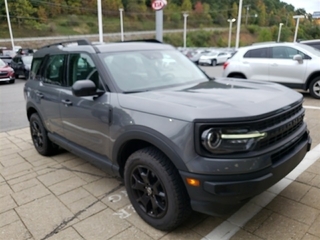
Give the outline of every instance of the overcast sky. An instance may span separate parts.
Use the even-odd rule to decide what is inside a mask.
[[[289,4],[292,4],[296,9],[299,8],[303,8],[305,9],[307,13],[313,13],[315,11],[320,11],[320,0],[280,0]]]

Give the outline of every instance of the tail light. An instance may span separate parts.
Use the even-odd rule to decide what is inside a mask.
[[[223,69],[225,70],[229,64],[229,62],[225,62],[223,65]]]

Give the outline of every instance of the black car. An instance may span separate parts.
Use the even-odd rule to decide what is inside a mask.
[[[17,52],[18,55],[29,55],[34,53],[34,50],[29,48],[20,48]]]
[[[28,79],[29,75],[30,67],[31,69],[31,64],[33,57],[32,55],[16,55],[12,60],[12,61],[10,66],[14,69],[16,77],[17,78],[22,75],[26,79]]]
[[[301,162],[311,145],[311,140],[304,118],[303,95],[279,84],[238,79],[214,79],[209,77],[187,58],[172,46],[158,42],[142,41],[121,42],[93,45],[85,40],[79,40],[78,45],[54,44],[39,49],[34,55],[30,76],[24,87],[24,94],[26,101],[26,116],[30,123],[31,138],[38,153],[46,156],[59,153],[59,146],[71,152],[107,171],[111,175],[124,178],[124,184],[133,207],[142,219],[159,230],[172,230],[188,218],[192,210],[213,215],[226,214],[236,210],[251,198],[261,193],[283,178]],[[169,62],[175,62],[175,68],[162,67]]]

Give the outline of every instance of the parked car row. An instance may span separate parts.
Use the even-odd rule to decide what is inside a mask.
[[[31,66],[31,64],[33,57],[34,49],[25,48],[21,48],[19,45],[19,49],[15,49],[17,50],[13,57],[10,55],[13,55],[11,50],[6,50],[5,48],[1,48],[0,57],[1,62],[0,63],[0,80],[1,82],[5,82],[14,83],[16,78],[20,78],[21,76],[26,79],[28,79]]]
[[[232,56],[232,55],[235,51],[234,49],[222,48],[200,48],[196,49],[180,49],[181,52],[185,55],[193,62],[198,65],[208,65],[215,66],[220,64],[224,64],[225,61]]]

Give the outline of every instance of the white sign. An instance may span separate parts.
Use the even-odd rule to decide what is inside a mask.
[[[152,5],[153,10],[158,11],[163,9],[167,4],[167,0],[153,0]]]

